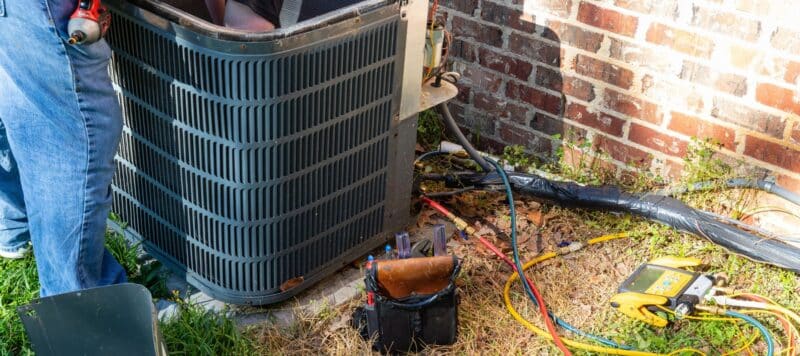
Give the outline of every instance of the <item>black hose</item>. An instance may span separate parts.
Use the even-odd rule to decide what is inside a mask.
[[[800,248],[777,240],[765,239],[721,222],[708,215],[703,211],[695,209],[678,200],[666,195],[652,194],[635,194],[622,191],[617,186],[581,186],[575,183],[552,181],[533,174],[507,173],[513,189],[528,194],[545,201],[563,206],[608,211],[626,212],[659,222],[676,229],[706,238],[713,243],[758,262],[766,263],[800,273]],[[502,184],[502,179],[460,132],[447,106],[444,102],[438,106],[444,117],[449,130],[454,134],[467,152],[488,174],[463,175],[458,179],[461,184],[478,187]],[[800,196],[770,182],[762,181],[749,181],[745,179],[734,179],[726,182],[728,187],[739,188],[758,188],[777,195],[800,206]],[[704,189],[714,188],[710,183],[700,183],[697,188]]]
[[[664,195],[627,193],[614,186],[582,186],[569,182],[555,182],[532,174],[508,173],[511,182],[515,190],[529,194],[543,201],[563,206],[606,211],[626,212],[659,222],[679,230],[703,237],[731,251],[758,262],[766,263],[800,273],[800,248],[775,240],[762,238],[716,220],[702,211],[693,208],[676,199]],[[495,172],[483,175],[461,176],[463,183],[477,186],[496,185],[501,183],[500,177]]]
[[[456,138],[469,155],[484,171],[489,172],[493,170],[492,166],[490,165],[470,143],[460,130],[450,112],[446,102],[437,106],[443,117],[446,125],[449,131],[456,136]]]
[[[723,187],[734,189],[758,189],[778,196],[796,205],[800,206],[800,195],[778,185],[776,183],[764,180],[755,180],[743,178],[735,178],[725,181]],[[698,182],[690,185],[667,190],[662,192],[665,195],[672,196],[688,192],[695,191],[711,190],[720,187],[720,184],[715,182]]]

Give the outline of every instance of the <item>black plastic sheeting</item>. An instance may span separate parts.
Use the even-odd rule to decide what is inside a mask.
[[[732,252],[746,257],[752,260],[773,265],[800,273],[800,249],[780,241],[757,236],[713,219],[702,211],[693,208],[676,199],[667,196],[655,194],[636,194],[626,192],[615,186],[582,186],[574,183],[553,181],[534,175],[509,172],[509,178],[513,189],[549,203],[563,206],[605,211],[626,212],[659,222],[679,230],[703,237],[714,243],[723,247]],[[496,173],[459,176],[456,183],[479,186],[497,185],[503,183]]]

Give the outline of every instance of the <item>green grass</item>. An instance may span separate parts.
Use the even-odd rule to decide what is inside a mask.
[[[219,313],[205,311],[201,307],[183,302],[176,298],[180,312],[177,316],[159,325],[170,355],[242,355],[253,354],[255,350],[253,342],[237,329],[232,320]],[[0,258],[0,355],[31,355],[30,345],[20,320],[16,313],[16,307],[25,304],[39,296],[39,282],[34,258],[30,256],[20,260],[9,260]],[[159,264],[155,262],[142,263],[138,259],[137,246],[129,246],[122,236],[109,231],[106,236],[106,246],[127,271],[130,282],[142,284],[149,288],[155,297],[164,298],[173,298],[167,290]]]
[[[179,313],[174,317],[160,325],[162,333],[170,355],[251,355],[256,353],[256,347],[253,341],[245,336],[236,326],[232,320],[224,316],[224,312],[220,313],[208,311],[197,305],[188,303],[178,300]]]
[[[0,258],[0,355],[29,354],[29,346],[23,327],[16,313],[16,307],[24,304],[38,296],[39,285],[35,262],[31,255],[26,258],[19,260],[9,260]]]

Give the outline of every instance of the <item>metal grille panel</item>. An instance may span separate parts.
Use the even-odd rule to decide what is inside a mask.
[[[314,277],[344,263],[346,256],[384,232],[391,123],[397,109],[397,60],[398,12],[383,10],[387,15],[360,22],[358,30],[323,40],[311,41],[276,51],[233,53],[213,49],[216,39],[204,38],[205,47],[181,36],[182,31],[169,31],[154,25],[141,16],[143,10],[130,6],[112,7],[115,22],[107,38],[113,50],[111,73],[122,106],[125,125],[116,161],[117,173],[113,184],[114,210],[154,254],[183,273],[198,287],[217,298],[234,303],[264,304],[285,299],[295,293],[280,293],[279,286],[289,279]]]

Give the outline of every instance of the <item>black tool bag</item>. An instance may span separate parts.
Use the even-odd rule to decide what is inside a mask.
[[[373,346],[376,350],[392,353],[416,351],[427,345],[446,345],[453,344],[457,338],[458,315],[458,299],[455,283],[455,279],[460,269],[460,261],[454,256],[430,257],[374,261],[366,272],[365,285],[368,293],[374,293],[374,304],[359,308],[354,314],[354,326],[359,328],[364,337],[373,340]]]

